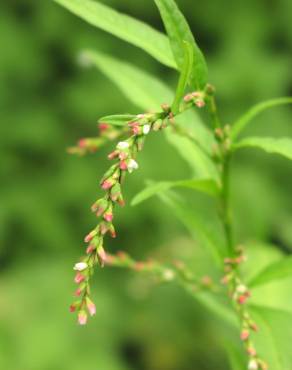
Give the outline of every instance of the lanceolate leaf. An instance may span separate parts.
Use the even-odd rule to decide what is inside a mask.
[[[292,316],[290,313],[280,310],[265,307],[253,306],[250,308],[252,317],[260,328],[259,332],[253,337],[254,342],[260,356],[266,360],[270,369],[277,370],[291,370],[292,358],[291,344],[292,340],[292,333],[291,328]]]
[[[100,69],[113,83],[119,87],[119,88],[128,99],[143,110],[147,111],[156,110],[161,110],[160,106],[161,102],[170,102],[173,98],[173,93],[166,85],[153,76],[126,62],[111,57],[99,52],[91,51],[84,51],[81,56],[81,59],[88,63],[90,63]]]
[[[241,132],[252,120],[254,118],[259,114],[264,111],[268,109],[279,105],[292,104],[292,97],[282,97],[284,98],[279,98],[266,101],[258,104],[253,107],[246,113],[236,121],[231,130],[231,137],[234,141],[235,140]]]
[[[189,205],[170,191],[166,192],[160,193],[158,195],[160,199],[173,209],[175,216],[183,223],[195,240],[197,240],[207,249],[217,266],[221,266],[222,260],[222,254],[225,253],[225,248],[220,237],[219,236],[212,226],[212,222],[210,219],[208,225],[205,218],[201,216],[199,212],[195,210],[190,210]]]
[[[281,260],[271,264],[253,278],[251,282],[248,284],[251,286],[256,286],[268,283],[277,280],[283,279],[288,277],[292,277],[292,256],[288,256],[286,257],[285,257]]]
[[[112,115],[103,117],[99,119],[99,122],[103,122],[114,126],[124,126],[129,122],[135,118],[137,116],[133,115],[126,114],[124,115]]]
[[[127,15],[120,13],[109,7],[96,1],[90,0],[53,0],[69,10],[89,23],[126,41],[144,50],[160,62],[170,67],[177,68],[171,52],[169,42],[166,36],[145,23],[135,19]]]
[[[97,67],[115,84],[116,84],[125,96],[144,111],[159,110],[161,102],[169,102],[173,100],[173,93],[167,86],[155,77],[126,62],[110,57],[98,52],[87,51],[82,53],[82,60]],[[177,150],[190,166],[195,177],[215,178],[218,182],[218,174],[215,167],[210,159],[200,150],[196,144],[187,138],[179,136],[168,129],[164,130],[168,140]],[[208,150],[210,145],[209,132],[199,119],[195,112],[188,111],[188,120],[194,126],[197,140]],[[183,123],[183,116],[179,116],[177,120]]]
[[[194,58],[193,59],[193,68],[191,80],[192,89],[204,89],[208,79],[208,72],[206,63],[203,55],[196,43],[194,37],[186,20],[173,0],[155,0],[157,6],[159,10],[169,37],[174,57],[180,70],[183,71],[184,61],[184,51],[183,42],[185,41],[189,42],[193,49]]]
[[[185,180],[169,182],[160,182],[149,185],[135,196],[132,201],[131,205],[136,205],[142,202],[159,193],[167,190],[172,188],[179,187],[187,188],[196,190],[200,192],[206,193],[209,195],[216,196],[219,192],[217,184],[211,179],[193,179],[191,180]]]
[[[237,143],[232,146],[233,150],[236,150],[240,148],[253,147],[261,149],[269,153],[274,154],[278,154],[283,156],[291,160],[292,160],[292,139],[288,138],[271,138],[253,137],[249,137]]]
[[[186,42],[183,42],[185,56],[184,61],[179,80],[176,92],[175,99],[172,105],[172,111],[175,115],[179,110],[179,107],[182,99],[184,95],[185,90],[189,82],[189,80],[191,76],[193,64],[193,49],[190,43]]]

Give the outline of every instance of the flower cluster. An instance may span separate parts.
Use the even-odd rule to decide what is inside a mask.
[[[255,322],[251,318],[246,304],[251,295],[247,286],[243,284],[238,272],[239,266],[247,259],[243,253],[243,248],[237,248],[235,257],[225,259],[225,275],[222,280],[222,283],[228,285],[230,298],[232,299],[235,308],[240,320],[241,326],[241,332],[240,337],[245,346],[246,352],[249,358],[248,366],[248,370],[268,370],[267,364],[263,360],[259,358],[251,339],[251,332],[257,332],[258,328]]]
[[[131,173],[139,167],[136,158],[138,152],[142,150],[144,143],[146,137],[151,130],[156,131],[166,127],[173,122],[173,116],[168,105],[163,105],[161,113],[150,113],[137,115],[134,120],[128,123],[127,131],[130,131],[131,135],[128,139],[119,142],[116,146],[115,150],[108,155],[109,160],[117,160],[104,175],[100,183],[101,188],[105,191],[105,195],[99,199],[92,205],[91,209],[99,219],[97,226],[85,237],[85,241],[88,245],[85,257],[73,267],[77,272],[74,280],[78,287],[75,294],[78,298],[70,307],[71,312],[78,311],[78,322],[82,325],[86,324],[88,315],[94,315],[96,311],[94,303],[90,300],[90,278],[94,271],[94,266],[98,264],[103,267],[106,261],[107,257],[104,247],[104,237],[108,234],[113,238],[117,235],[113,224],[114,214],[114,208],[117,204],[121,206],[125,204],[122,193],[122,184],[127,172]]]

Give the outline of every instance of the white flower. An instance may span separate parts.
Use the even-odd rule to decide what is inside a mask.
[[[150,130],[151,126],[149,124],[145,124],[143,127],[143,134],[146,135],[150,132]]]
[[[242,284],[241,284],[237,286],[236,290],[238,293],[242,293],[242,294],[247,292],[247,290],[248,290],[246,286]]]
[[[81,271],[85,270],[88,266],[89,265],[85,262],[78,262],[80,263],[76,263],[73,269],[77,271]]]
[[[129,173],[134,172],[132,171],[138,169],[138,167],[139,167],[137,162],[133,159],[130,159],[127,165]]]
[[[258,364],[256,360],[252,359],[251,361],[250,359],[248,366],[248,370],[258,370]]]
[[[163,273],[163,277],[165,281],[172,281],[175,277],[175,275],[173,271],[169,269],[166,269]]]
[[[117,149],[122,150],[129,148],[129,143],[125,141],[122,141],[117,144]]]

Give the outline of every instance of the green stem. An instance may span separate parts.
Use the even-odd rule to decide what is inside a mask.
[[[216,98],[212,95],[213,96],[209,96],[209,98],[207,102],[207,104],[215,129],[218,128],[222,128],[222,125],[218,115],[217,107],[215,99]]]
[[[226,239],[229,257],[234,257],[234,247],[232,231],[232,221],[230,201],[230,180],[229,176],[230,172],[230,162],[231,158],[230,154],[226,154],[223,159],[222,164],[222,187],[221,200],[222,220]]]

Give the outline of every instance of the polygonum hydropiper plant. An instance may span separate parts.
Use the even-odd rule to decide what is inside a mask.
[[[224,124],[219,117],[216,105],[215,89],[208,81],[208,69],[203,55],[198,47],[185,19],[173,0],[155,0],[163,21],[168,37],[142,23],[92,0],[55,0],[90,23],[107,31],[143,49],[160,62],[179,71],[180,75],[174,97],[164,85],[152,76],[126,63],[93,51],[85,51],[80,58],[83,64],[96,66],[115,82],[130,100],[147,112],[131,115],[127,114],[108,116],[99,120],[100,135],[96,138],[81,139],[76,147],[70,148],[70,152],[82,154],[95,151],[102,145],[110,141],[117,141],[115,148],[107,157],[112,163],[100,182],[100,186],[103,193],[93,204],[91,208],[98,220],[96,227],[91,230],[85,238],[87,244],[86,255],[75,266],[76,299],[69,309],[73,312],[77,311],[79,324],[85,325],[89,315],[93,316],[97,312],[90,291],[90,280],[96,265],[122,267],[156,275],[163,281],[174,280],[193,292],[203,290],[217,294],[227,294],[237,316],[239,324],[240,337],[245,349],[248,370],[267,369],[268,365],[254,345],[259,334],[254,335],[260,328],[254,320],[248,303],[251,293],[241,273],[241,266],[246,260],[245,249],[234,240],[232,213],[229,194],[230,162],[234,152],[243,147],[256,147],[267,152],[277,153],[292,160],[292,141],[287,138],[279,139],[256,137],[249,137],[242,140],[237,139],[240,133],[258,113],[273,106],[292,103],[292,98],[280,98],[261,103],[251,109],[231,126]],[[218,205],[218,213],[224,232],[225,248],[222,254],[214,244],[213,256],[220,266],[222,279],[217,283],[208,277],[196,277],[183,262],[177,262],[170,266],[165,266],[155,261],[137,262],[122,251],[112,256],[105,251],[106,235],[115,238],[114,213],[116,206],[124,206],[123,190],[126,176],[139,168],[138,154],[142,150],[148,135],[153,134],[158,131],[163,131],[173,136],[179,153],[185,155],[183,143],[194,146],[201,156],[194,158],[188,157],[188,162],[204,160],[200,165],[205,165],[210,176],[200,177],[169,183],[151,184],[133,200],[137,203],[155,194],[178,186],[192,189],[210,195]],[[190,130],[182,121],[186,111],[205,110],[209,113],[212,129],[207,124],[204,129],[210,139],[202,140],[201,129],[196,132],[197,118],[194,114],[194,129]],[[283,261],[264,270],[261,276],[262,280],[269,280],[269,269],[274,271],[274,277],[281,270]],[[154,99],[156,108],[160,101],[160,108],[155,111],[147,104]],[[139,91],[143,92],[139,98]]]

